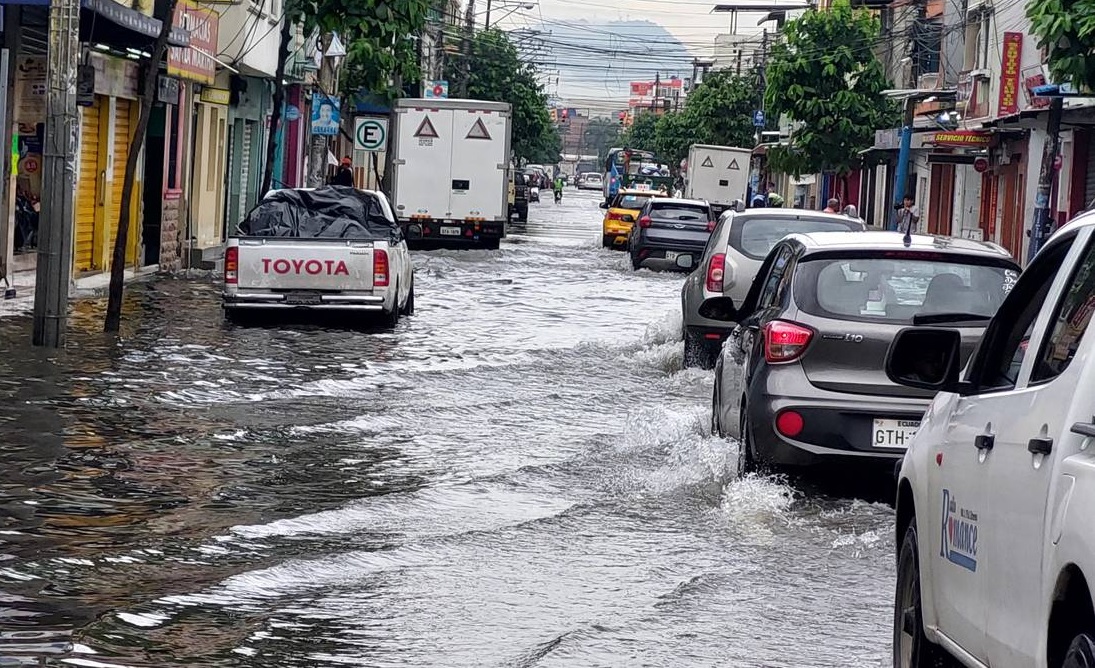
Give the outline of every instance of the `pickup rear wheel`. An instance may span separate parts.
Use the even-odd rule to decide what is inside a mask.
[[[403,308],[402,314],[406,316],[410,316],[414,315],[415,307],[414,301],[415,297],[414,282],[412,280],[407,299]]]
[[[919,567],[918,538],[916,522],[914,517],[906,531],[899,555],[897,569],[897,580],[894,613],[894,627],[893,656],[894,668],[933,668],[954,665],[943,650],[924,635]]]
[[[1095,668],[1095,638],[1091,635],[1087,633],[1081,633],[1073,639],[1061,668]]]

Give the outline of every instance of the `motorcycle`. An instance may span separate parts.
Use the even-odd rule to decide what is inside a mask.
[[[537,187],[531,187],[529,193],[529,201],[531,202],[540,203],[540,189]]]
[[[554,200],[556,204],[562,203],[561,202],[563,194],[561,190],[557,190],[555,191],[554,192]]]

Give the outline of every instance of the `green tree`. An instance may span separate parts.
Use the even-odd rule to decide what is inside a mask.
[[[880,93],[890,87],[882,64],[874,54],[873,48],[880,35],[880,21],[867,10],[853,10],[848,0],[837,0],[828,11],[809,11],[801,17],[786,24],[782,32],[783,40],[774,44],[767,72],[766,110],[775,118],[783,114],[802,125],[792,133],[789,146],[776,148],[769,152],[769,163],[774,170],[799,176],[804,173],[830,172],[844,174],[860,165],[859,152],[872,145],[875,129],[893,127],[900,121],[898,104]]]
[[[624,147],[638,150],[657,151],[656,140],[656,128],[659,117],[655,113],[645,112],[639,112],[634,117],[631,125],[623,136],[621,143]]]
[[[468,97],[474,99],[508,102],[512,107],[512,146],[515,157],[526,162],[555,164],[558,160],[561,143],[559,135],[551,120],[545,95],[532,66],[520,62],[517,51],[504,32],[494,29],[478,32],[472,40],[470,68],[467,85]],[[451,75],[456,76],[460,62],[450,62]]]
[[[718,71],[707,75],[686,100],[684,112],[698,129],[701,138],[700,143],[748,148],[755,144],[755,128],[752,122],[753,111],[758,108],[758,95],[755,78],[738,76],[728,71]]]
[[[654,152],[659,157],[660,161],[676,169],[682,159],[686,157],[692,144],[709,143],[703,128],[696,121],[695,115],[690,113],[686,106],[684,111],[666,114],[657,119],[655,127]]]
[[[597,154],[599,162],[603,162],[607,157],[609,149],[620,145],[621,125],[615,120],[603,118],[592,118],[586,126],[583,138],[584,154]]]
[[[1048,50],[1048,62],[1052,76],[1059,83],[1070,83],[1079,90],[1088,91],[1095,89],[1095,0],[1032,0],[1027,7],[1027,13],[1032,23],[1032,31],[1040,40],[1039,46]]]

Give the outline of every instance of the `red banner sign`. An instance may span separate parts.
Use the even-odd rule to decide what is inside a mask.
[[[218,52],[218,40],[219,14],[214,10],[203,8],[186,0],[180,0],[176,6],[174,25],[188,30],[190,34],[190,47],[172,47],[168,49],[167,70],[169,75],[206,84],[213,84],[216,74],[216,64],[212,56]]]
[[[643,97],[650,95],[653,85],[651,82],[630,82],[630,93],[632,96]]]
[[[1044,74],[1038,73],[1024,78],[1024,85],[1028,94],[1031,107],[1038,108],[1046,107],[1050,105],[1050,99],[1046,97],[1038,96],[1034,94],[1034,89],[1047,83]]]
[[[998,105],[998,113],[1000,117],[1017,113],[1019,109],[1020,74],[1023,34],[1018,32],[1005,32],[1003,38],[1000,89]]]

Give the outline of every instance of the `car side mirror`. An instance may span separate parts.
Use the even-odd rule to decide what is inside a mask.
[[[890,380],[900,385],[939,392],[953,390],[958,384],[959,368],[961,357],[961,335],[957,330],[928,327],[905,328],[897,334],[887,354],[885,369]]]
[[[606,202],[602,202],[599,204],[599,208],[603,209],[607,209],[609,208],[607,203]]]
[[[708,319],[729,322],[737,322],[739,314],[732,298],[723,296],[708,298],[701,304],[698,310],[700,316]]]

